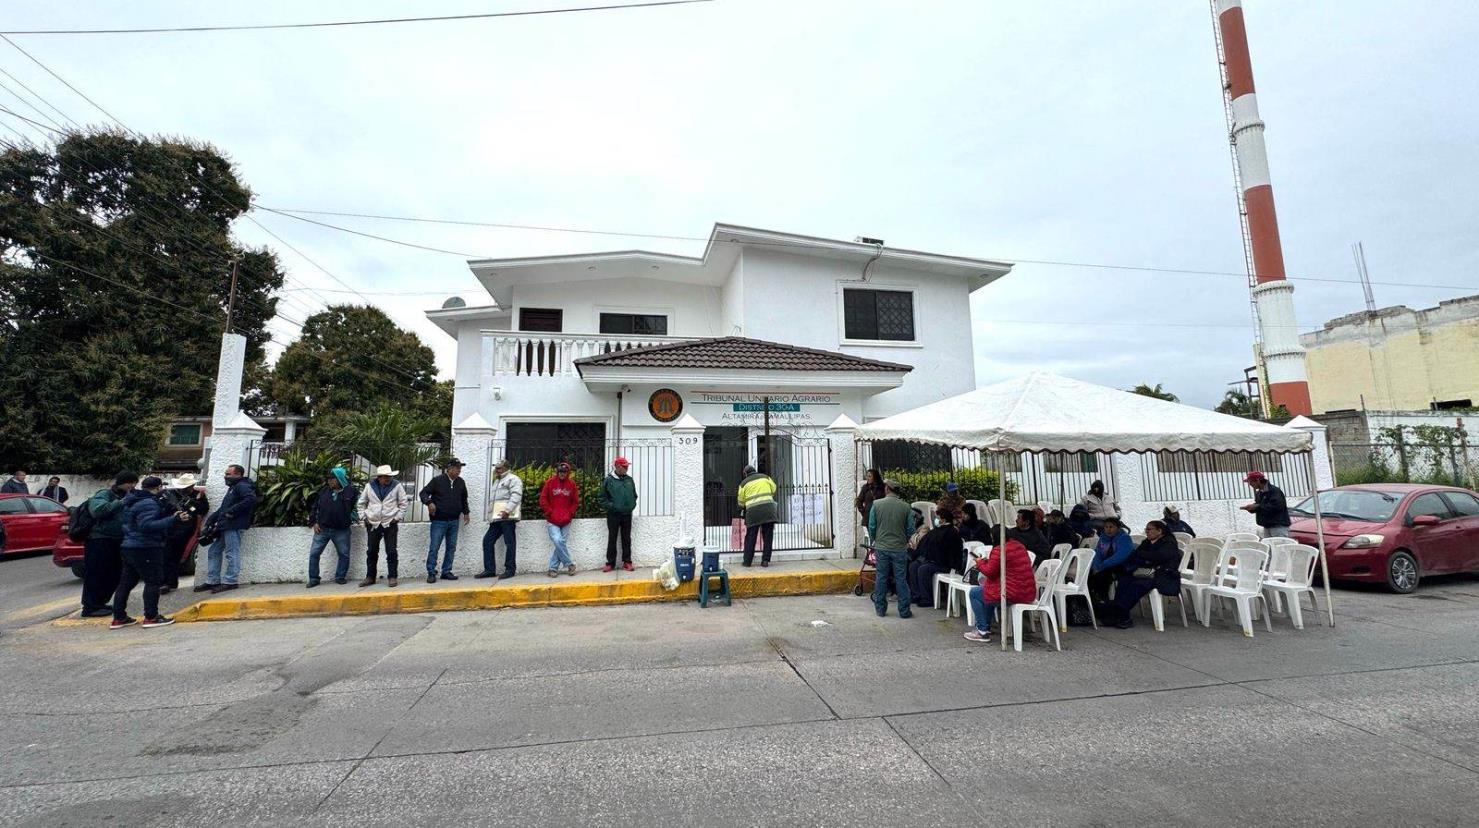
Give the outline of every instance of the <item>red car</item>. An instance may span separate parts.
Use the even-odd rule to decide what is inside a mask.
[[[1394,592],[1408,593],[1416,589],[1422,577],[1433,574],[1479,572],[1479,495],[1472,491],[1454,487],[1394,483],[1343,486],[1319,492],[1326,551],[1331,579],[1382,583]],[[1292,537],[1313,547],[1317,544],[1312,500],[1308,498],[1290,509]]]
[[[5,538],[4,555],[52,549],[55,543],[59,527],[65,524],[69,515],[67,508],[55,500],[37,495],[11,494],[0,494],[0,521],[3,525]]]
[[[70,569],[73,575],[82,579],[85,573],[84,560],[84,543],[73,541],[67,534],[69,524],[64,522],[59,527],[54,540],[53,561],[56,566]],[[197,521],[196,527],[185,547],[180,566],[180,574],[185,575],[193,575],[195,571],[195,557],[200,521]]]

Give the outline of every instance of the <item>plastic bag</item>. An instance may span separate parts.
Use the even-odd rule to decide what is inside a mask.
[[[661,566],[655,569],[653,575],[654,580],[659,581],[665,589],[670,591],[678,588],[679,584],[675,563],[671,558]]]

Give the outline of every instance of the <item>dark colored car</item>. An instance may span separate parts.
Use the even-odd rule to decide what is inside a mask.
[[[1479,572],[1479,494],[1462,488],[1414,484],[1360,484],[1333,488],[1319,493],[1325,543],[1331,579],[1381,583],[1397,593],[1411,593],[1425,575]],[[1292,537],[1307,545],[1318,544],[1311,498],[1290,508]]]
[[[69,523],[62,523],[55,536],[53,551],[53,561],[56,566],[67,568],[78,578],[83,578],[85,573],[84,560],[84,544],[73,540],[67,535]],[[195,557],[197,542],[201,521],[197,521],[194,531],[185,547],[180,566],[180,574],[193,575],[195,571]]]
[[[3,551],[5,555],[52,549],[55,543],[59,526],[64,525],[68,518],[67,508],[55,500],[37,495],[3,494],[0,498],[0,521],[4,527],[5,543]]]

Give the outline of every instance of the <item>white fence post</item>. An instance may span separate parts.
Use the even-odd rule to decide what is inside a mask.
[[[1313,443],[1313,460],[1315,475],[1314,487],[1320,489],[1333,487],[1335,483],[1332,461],[1327,436],[1327,427],[1307,417],[1299,416],[1287,423],[1288,427],[1304,431],[1311,436]]]
[[[691,415],[684,415],[671,428],[672,456],[671,482],[673,498],[673,513],[680,527],[679,534],[685,529],[690,533],[695,544],[701,547],[705,544],[703,458],[703,440],[704,426]]]
[[[492,445],[498,430],[479,414],[474,413],[452,429],[451,449],[454,456],[465,464],[461,476],[467,487],[471,522],[459,532],[454,569],[472,572],[481,568],[482,535],[486,528],[490,470]]]
[[[857,476],[857,449],[856,436],[857,424],[844,414],[840,416],[824,430],[830,443],[832,500],[833,546],[839,557],[852,557],[856,554],[859,519],[853,511],[853,498],[860,486]]]

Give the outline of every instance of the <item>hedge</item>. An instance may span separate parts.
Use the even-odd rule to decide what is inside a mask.
[[[987,469],[960,469],[951,471],[916,472],[886,469],[881,471],[885,478],[893,480],[899,485],[898,494],[907,502],[924,501],[935,502],[945,494],[945,484],[954,481],[958,487],[958,494],[966,500],[978,500],[986,502],[1000,497],[999,474],[995,471]],[[1009,480],[1006,485],[1006,500],[1013,501],[1017,492],[1017,486]]]

